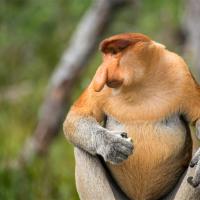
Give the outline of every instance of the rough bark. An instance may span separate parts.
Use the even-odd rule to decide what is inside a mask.
[[[106,29],[111,16],[113,12],[117,10],[116,8],[121,6],[129,2],[128,0],[96,0],[89,9],[83,17],[71,39],[70,43],[67,49],[65,50],[57,67],[51,78],[49,83],[46,97],[39,111],[40,115],[37,125],[32,137],[27,140],[22,150],[19,161],[25,164],[31,160],[35,156],[33,155],[44,154],[48,149],[48,147],[52,140],[57,134],[62,123],[66,109],[70,99],[74,82],[77,78],[82,70],[85,68],[88,61],[97,45],[99,38]]]
[[[183,47],[183,53],[189,63],[191,68],[194,73],[197,80],[200,80],[200,61],[198,57],[200,56],[200,1],[196,0],[185,0],[185,11],[182,24],[181,31],[178,38],[181,43]],[[168,199],[171,200],[200,200],[200,187],[194,188],[187,181],[188,177],[194,176],[196,167],[192,168],[188,167],[187,171],[183,177],[179,182],[176,193],[172,193],[172,197]],[[194,134],[193,135],[193,154],[199,147],[199,143],[196,138]]]
[[[191,68],[195,75],[196,79],[200,80],[200,62],[199,58],[200,54],[200,1],[196,0],[185,0],[185,14],[183,18],[184,19],[182,28],[184,32],[184,34],[186,38],[184,46],[184,53],[188,60],[191,65]],[[182,181],[181,182],[180,187],[175,197],[175,200],[200,200],[200,189],[199,187],[195,188],[195,189],[188,184],[187,179],[188,177],[193,176],[194,176],[195,171],[195,167],[193,168],[188,168],[187,172]],[[197,137],[196,139],[193,134],[194,148],[194,152],[196,151],[199,146],[199,142],[197,142]]]
[[[185,53],[191,63],[191,67],[195,73],[196,78],[199,80],[200,80],[200,58],[199,60],[200,52],[200,1],[198,0],[185,0],[185,14],[184,18],[183,27],[186,36]]]

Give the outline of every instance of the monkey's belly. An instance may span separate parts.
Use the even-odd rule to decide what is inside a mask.
[[[107,164],[112,175],[120,187],[127,195],[132,200],[157,200],[168,192],[173,188],[188,165],[191,155],[191,141],[190,134],[187,134],[184,126],[181,121],[176,119],[175,123],[168,124],[156,123],[136,123],[133,125],[125,125],[124,129],[133,140],[134,146],[134,152],[127,160],[118,165]],[[112,126],[107,123],[107,127],[114,130],[112,121]],[[119,123],[117,126],[115,121],[115,126],[119,131]]]

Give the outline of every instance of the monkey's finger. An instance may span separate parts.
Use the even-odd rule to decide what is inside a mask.
[[[120,152],[117,152],[117,158],[120,159],[124,160],[128,159],[128,155],[126,155]]]
[[[127,141],[131,142],[132,144],[133,142],[132,138],[128,137],[130,138],[127,138]]]
[[[115,144],[114,148],[118,151],[119,151],[123,154],[128,156],[129,155],[133,153],[133,148],[127,148],[127,147],[122,145],[118,143],[116,144]]]
[[[131,142],[132,142],[132,139],[127,136],[129,135],[125,132],[111,131],[111,133],[116,135],[120,138],[122,138],[126,139]]]
[[[187,178],[187,182],[193,187],[194,187],[194,188],[198,186],[194,185],[193,180],[193,176],[192,178],[191,176]]]
[[[200,159],[197,164],[197,166],[195,172],[194,177],[189,177],[188,180],[188,184],[189,182],[191,186],[192,185],[194,187],[198,187],[200,184]]]
[[[194,183],[198,186],[200,183],[200,159],[197,164],[196,171],[195,169],[195,174],[193,180]]]
[[[115,143],[118,143],[122,145],[127,147],[128,148],[134,149],[133,148],[133,144],[130,140],[129,138],[117,138],[115,141]]]
[[[127,138],[127,134],[128,135],[126,132],[118,131],[109,131],[110,133],[115,135],[121,138],[121,137],[126,138]]]
[[[200,159],[200,147],[194,155],[191,161],[190,166],[190,167],[194,167],[198,162]]]
[[[117,152],[116,155],[116,157],[115,157],[110,161],[115,164],[119,164],[125,160],[129,159],[128,158],[128,156],[120,153],[121,152]]]
[[[111,164],[116,165],[121,163],[125,160],[118,158],[116,158],[116,159],[112,161],[112,159],[110,162]]]
[[[129,138],[128,137],[127,133],[123,132],[122,134],[121,132],[121,137],[125,138]]]

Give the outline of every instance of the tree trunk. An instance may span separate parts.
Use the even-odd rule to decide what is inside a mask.
[[[183,24],[183,28],[186,34],[186,39],[185,50],[186,54],[189,59],[189,63],[190,61],[192,65],[191,67],[194,72],[197,79],[200,80],[200,58],[199,60],[200,52],[200,1],[198,0],[185,0],[186,8],[185,16]]]
[[[184,46],[184,53],[188,60],[191,64],[191,68],[196,79],[200,81],[200,62],[199,58],[200,54],[200,1],[196,0],[185,0],[185,16],[182,18],[184,19],[182,28],[184,32],[186,39]],[[194,189],[187,181],[188,177],[193,176],[194,176],[195,170],[196,167],[192,168],[189,167],[184,178],[183,179],[180,184],[180,187],[174,199],[177,200],[200,200],[200,191],[199,187]],[[193,148],[193,152],[197,152],[196,151],[199,146],[197,142],[197,138],[193,135],[193,139],[194,143]]]

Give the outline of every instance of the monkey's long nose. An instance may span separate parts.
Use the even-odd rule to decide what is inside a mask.
[[[109,67],[108,70],[108,74],[107,78],[106,85],[111,88],[117,88],[121,86],[123,82],[123,79],[119,68],[115,66],[111,66],[113,67]]]

